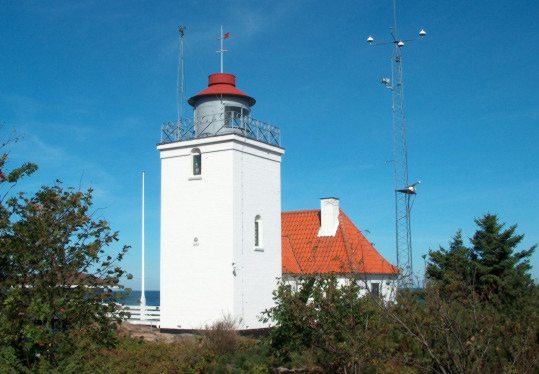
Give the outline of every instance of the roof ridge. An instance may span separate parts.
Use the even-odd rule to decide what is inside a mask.
[[[387,265],[385,264],[386,262],[388,266],[389,264],[390,269],[396,269],[396,267],[392,264],[383,256],[380,253],[372,243],[367,239],[363,233],[347,215],[346,215],[343,210],[343,213],[345,217],[349,222],[366,241],[370,244],[370,248],[376,252],[380,257],[383,265]]]
[[[286,211],[282,211],[281,214],[292,214],[305,213],[316,212],[320,212],[320,209],[305,209],[307,210],[302,210]]]
[[[353,257],[352,249],[350,247],[350,242],[349,242],[347,233],[345,228],[341,221],[341,216],[339,213],[338,217],[339,225],[338,227],[342,234],[345,247],[347,253],[350,270],[352,271],[356,270],[354,264]],[[340,213],[342,212],[346,219],[347,218],[348,218],[340,208]],[[358,267],[357,271],[359,271]]]
[[[343,212],[343,213],[348,220],[352,225],[359,233],[371,246],[371,247],[383,259],[392,266],[395,266],[385,259],[385,257],[380,254],[376,248],[367,238],[363,233],[349,217]]]
[[[289,236],[285,236],[285,237],[288,241],[292,255],[294,259],[294,260],[298,266],[299,270],[300,268],[301,273],[304,273],[304,270],[297,258],[296,255],[294,248],[290,239]]]

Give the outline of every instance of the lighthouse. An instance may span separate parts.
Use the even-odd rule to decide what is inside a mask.
[[[280,132],[278,128],[253,118],[252,109],[256,101],[237,87],[235,75],[221,72],[209,75],[208,86],[187,101],[193,108],[193,119],[163,128],[162,142],[157,146],[161,161],[161,247],[160,254],[161,330],[187,330],[202,329],[224,318],[233,318],[240,329],[254,329],[266,327],[259,319],[261,312],[273,305],[272,292],[282,274],[281,251],[281,159],[284,153],[280,140]]]

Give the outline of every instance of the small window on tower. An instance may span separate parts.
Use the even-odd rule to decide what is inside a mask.
[[[255,250],[262,250],[262,222],[261,218],[258,214],[255,218],[254,227],[254,242]]]
[[[196,149],[195,149],[193,150],[192,151],[192,174],[195,176],[201,175],[201,171],[202,167],[201,163],[202,159],[201,158],[201,154],[200,150]]]

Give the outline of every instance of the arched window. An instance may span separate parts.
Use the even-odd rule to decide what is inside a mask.
[[[255,218],[254,225],[254,243],[255,249],[260,248],[262,248],[263,244],[262,238],[263,234],[262,222],[261,218],[258,214]]]
[[[202,165],[201,153],[199,149],[197,148],[196,148],[191,151],[192,163],[192,174],[195,176],[201,175]]]

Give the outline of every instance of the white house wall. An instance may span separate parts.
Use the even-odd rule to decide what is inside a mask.
[[[384,301],[389,302],[394,302],[396,297],[397,285],[397,279],[395,275],[379,274],[370,274],[366,275],[355,275],[354,278],[361,289],[358,295],[363,296],[367,295],[372,288],[372,283],[379,283],[380,287],[380,294]],[[298,290],[300,281],[299,280],[300,277],[296,275],[284,274],[283,279],[285,283],[291,286],[293,290]],[[350,275],[335,275],[339,286],[348,284],[350,281]]]

